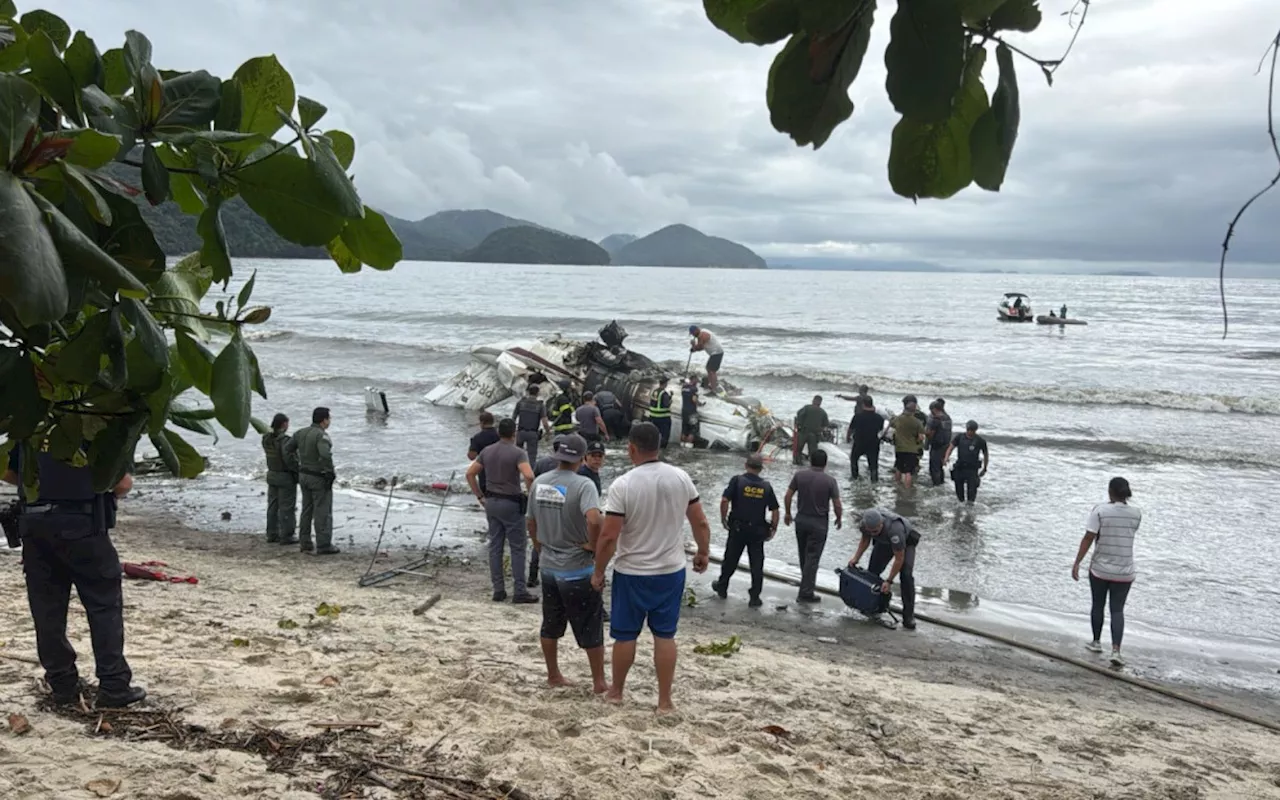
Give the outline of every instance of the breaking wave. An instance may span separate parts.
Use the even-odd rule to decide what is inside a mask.
[[[1180,461],[1204,464],[1226,464],[1273,468],[1280,467],[1280,455],[1262,449],[1251,451],[1234,448],[1193,447],[1165,445],[1148,442],[1134,442],[1100,439],[1059,438],[1042,436],[1026,436],[985,433],[984,437],[992,444],[1042,448],[1053,450],[1096,453],[1131,458],[1140,462],[1161,462]]]
[[[1143,406],[1167,409],[1205,412],[1280,415],[1280,398],[1215,394],[1196,394],[1157,390],[1105,388],[1077,388],[1058,386],[1013,384],[992,381],[976,382],[904,381],[887,377],[819,370],[759,369],[736,369],[726,377],[745,376],[767,382],[794,386],[797,381],[853,393],[860,382],[870,386],[872,394],[882,393],[974,398],[1077,405]]]
[[[411,343],[373,339],[349,336],[326,336],[287,330],[252,331],[245,337],[251,341],[268,342],[296,342],[304,344],[312,344],[324,347],[349,347],[356,346],[370,349],[372,354],[381,355],[391,351],[432,354],[467,355],[470,351],[470,346],[457,346],[433,343]]]

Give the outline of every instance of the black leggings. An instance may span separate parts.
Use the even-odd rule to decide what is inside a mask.
[[[1132,581],[1107,581],[1090,574],[1089,578],[1092,598],[1091,618],[1093,637],[1093,641],[1100,641],[1103,625],[1105,607],[1110,596],[1111,636],[1113,648],[1120,647],[1124,631],[1124,608],[1128,594],[1132,585]]]

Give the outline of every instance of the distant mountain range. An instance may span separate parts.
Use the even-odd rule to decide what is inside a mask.
[[[610,254],[603,248],[589,240],[534,226],[522,225],[501,228],[488,235],[477,246],[462,253],[456,260],[461,261],[485,263],[606,265],[610,263]]]

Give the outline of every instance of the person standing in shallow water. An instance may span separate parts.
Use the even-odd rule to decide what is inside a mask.
[[[1112,665],[1123,666],[1121,647],[1124,631],[1124,608],[1136,574],[1133,545],[1142,517],[1141,510],[1127,503],[1132,494],[1128,481],[1122,477],[1115,477],[1108,483],[1109,502],[1095,507],[1090,513],[1072,570],[1072,579],[1078,581],[1081,562],[1095,543],[1094,554],[1089,567],[1089,579],[1092,599],[1091,610],[1092,639],[1086,648],[1093,652],[1102,653],[1101,636],[1106,608],[1109,600],[1111,620]]]

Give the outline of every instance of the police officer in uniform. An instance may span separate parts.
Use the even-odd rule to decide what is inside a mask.
[[[926,426],[926,438],[929,448],[929,468],[932,486],[941,486],[944,482],[944,455],[952,440],[952,420],[945,410],[945,402],[941,397],[931,402],[929,420]]]
[[[530,464],[536,463],[538,458],[539,441],[544,431],[551,433],[551,426],[545,405],[538,399],[539,389],[538,384],[529,384],[526,395],[517,402],[514,411],[514,415],[517,425],[516,445],[527,451]]]
[[[132,477],[126,473],[110,493],[98,493],[93,490],[91,466],[72,467],[45,453],[38,454],[39,493],[35,503],[25,503],[20,489],[17,531],[22,541],[23,567],[36,636],[38,655],[56,704],[74,704],[80,701],[81,684],[76,664],[76,653],[65,635],[71,588],[73,584],[87,615],[99,684],[96,704],[100,707],[123,707],[145,699],[145,689],[131,685],[132,674],[124,655],[122,567],[107,531],[115,525],[116,498],[124,495],[132,488]],[[17,447],[12,452],[2,480],[17,485],[23,470]]]
[[[267,508],[266,542],[286,545],[297,544],[296,529],[296,516],[298,473],[298,463],[296,451],[286,458],[285,447],[291,438],[287,433],[290,421],[286,415],[278,413],[273,418],[270,432],[263,435],[262,442],[267,468],[268,499]]]
[[[314,552],[318,555],[332,555],[340,552],[332,543],[332,485],[336,477],[332,457],[332,445],[327,431],[331,422],[329,408],[319,407],[312,412],[312,425],[293,436],[285,447],[286,458],[296,457],[298,461],[302,499],[300,526],[301,552]],[[314,544],[312,538],[313,519],[315,534]]]
[[[659,380],[657,387],[650,394],[650,400],[647,412],[649,421],[658,428],[660,436],[660,445],[662,449],[666,448],[670,439],[671,431],[671,410],[673,395],[668,389],[669,379],[665,376]]]
[[[850,567],[856,567],[867,547],[872,548],[867,570],[878,577],[892,561],[890,571],[881,588],[882,593],[889,594],[895,577],[901,578],[902,628],[913,631],[916,626],[914,619],[915,586],[914,577],[914,563],[920,534],[909,519],[883,509],[871,508],[862,512],[860,524],[861,538],[855,554],[848,563]]]
[[[732,478],[722,494],[720,512],[722,524],[729,531],[720,578],[711,587],[722,598],[726,598],[729,582],[736,570],[743,551],[748,554],[751,575],[750,607],[762,606],[760,595],[763,587],[764,543],[775,536],[779,520],[779,504],[772,485],[761,477],[763,461],[760,455],[753,453],[746,458],[746,472]],[[766,521],[766,510],[770,516]]]
[[[577,429],[574,417],[577,407],[576,399],[570,391],[570,380],[562,378],[557,383],[561,391],[550,402],[547,411],[553,430],[555,434],[567,434],[572,433]]]
[[[974,420],[968,420],[965,433],[956,435],[948,447],[943,458],[944,467],[948,463],[953,451],[957,454],[956,464],[951,473],[958,500],[972,505],[975,501],[982,478],[986,473],[989,462],[988,445],[984,437],[978,434],[978,423]]]

